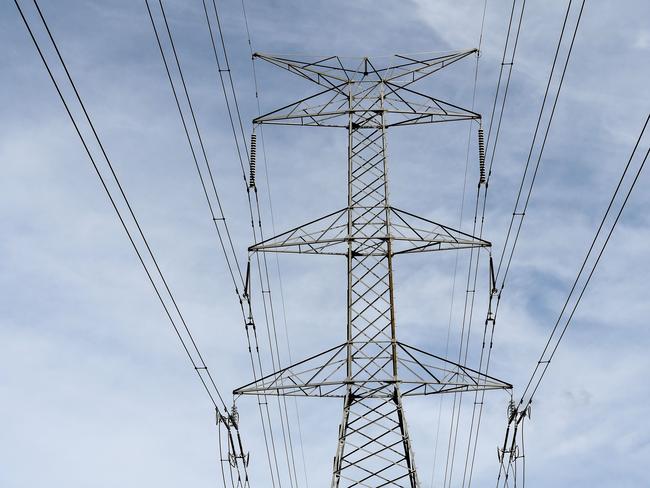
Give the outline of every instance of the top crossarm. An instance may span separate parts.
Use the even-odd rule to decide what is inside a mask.
[[[252,56],[268,62],[321,86],[329,88],[334,88],[341,84],[350,82],[357,83],[391,82],[397,84],[409,85],[454,63],[476,52],[477,48],[436,55],[395,55],[390,57],[394,62],[378,64],[386,58],[381,57],[373,59],[367,57],[353,58],[344,58],[337,56],[318,57],[314,56],[305,56],[301,58],[295,58],[279,55],[256,53]]]

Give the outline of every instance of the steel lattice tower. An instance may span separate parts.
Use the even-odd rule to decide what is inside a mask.
[[[345,256],[347,263],[347,318],[345,342],[236,390],[235,394],[313,396],[345,398],[333,468],[332,487],[351,486],[419,486],[402,400],[402,396],[508,388],[508,384],[467,367],[399,342],[396,333],[392,262],[395,256],[408,253],[490,246],[488,242],[390,206],[386,150],[387,129],[393,126],[480,119],[480,115],[415,91],[411,87],[417,81],[475,52],[469,50],[423,59],[396,55],[392,65],[380,68],[369,58],[356,59],[352,64],[339,57],[296,59],[260,54],[254,55],[323,87],[322,91],[255,119],[254,124],[298,125],[345,128],[348,136],[348,200],[345,208],[252,246],[249,251],[337,255]]]

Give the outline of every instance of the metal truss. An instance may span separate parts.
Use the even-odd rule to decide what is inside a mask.
[[[440,393],[510,388],[510,385],[472,369],[397,341],[397,362],[400,373],[399,378],[389,375],[378,374],[382,369],[372,368],[376,358],[354,358],[355,363],[359,366],[353,377],[347,377],[347,343],[334,347],[235,390],[235,394],[251,394],[329,397],[345,397],[348,384],[355,383],[357,397],[389,397],[393,394],[385,387],[389,385],[399,385],[402,396],[425,395]],[[393,344],[388,342],[383,344],[387,348]],[[371,370],[375,375],[366,374]]]
[[[248,251],[254,251],[311,254],[347,255],[349,241],[354,238],[359,242],[377,239],[374,232],[367,232],[374,237],[352,236],[348,234],[348,209],[344,208],[274,237],[251,246]],[[489,242],[432,221],[389,206],[386,211],[392,216],[388,224],[388,234],[384,237],[392,243],[391,250],[392,255],[452,249],[461,249],[473,247],[490,247]],[[378,253],[385,254],[385,251],[371,247],[358,249],[358,253]],[[384,223],[369,221],[366,226],[368,230]],[[372,211],[372,206],[365,210]]]
[[[420,58],[396,55],[393,62],[383,66],[368,58],[350,60],[337,57],[291,59],[286,57],[261,54],[255,56],[323,87],[321,92],[254,119],[255,124],[299,125],[346,128],[348,137],[348,202],[345,208],[251,246],[250,252],[275,252],[347,256],[347,318],[345,342],[235,390],[235,394],[342,397],[344,401],[338,444],[333,466],[332,487],[419,486],[402,400],[402,396],[512,388],[509,384],[462,365],[397,341],[394,300],[392,260],[396,256],[410,253],[488,247],[489,242],[389,205],[386,150],[386,129],[394,126],[481,119],[477,113],[414,91],[411,87],[415,82],[475,52],[471,50]]]
[[[313,60],[297,60],[260,54],[256,56],[324,87],[324,90],[255,119],[255,123],[336,127],[348,128],[351,119],[356,128],[370,128],[383,129],[396,126],[481,118],[479,114],[408,88],[413,83],[477,51],[469,50],[422,60],[401,56],[395,57],[402,62],[378,70],[369,58],[362,58],[356,68],[344,67],[342,59],[336,56]],[[390,116],[392,120],[376,116],[378,111]]]

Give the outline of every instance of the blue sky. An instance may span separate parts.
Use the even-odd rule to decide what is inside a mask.
[[[0,415],[2,421],[0,485],[5,486],[214,486],[218,481],[218,449],[214,415],[114,215],[12,3],[0,6],[0,162],[3,172],[0,184]],[[238,309],[175,109],[143,1],[42,1],[42,8],[139,217],[223,393],[252,379]],[[539,354],[648,111],[649,6],[645,1],[611,2],[588,0],[573,55],[500,312],[492,373],[521,389]],[[528,486],[647,486],[650,480],[645,464],[650,457],[648,315],[650,175],[644,174],[534,404],[525,432]],[[253,47],[262,52],[367,55],[462,49],[477,46],[483,2],[271,2],[247,2]],[[485,235],[500,250],[566,5],[565,1],[528,1],[492,183]],[[345,135],[337,130],[268,127],[263,134],[277,232],[345,206]],[[250,241],[246,204],[200,1],[188,0],[165,3],[234,238],[242,257]],[[464,124],[396,130],[389,137],[391,201],[397,207],[455,226],[459,221],[468,132]],[[286,257],[279,260],[292,358],[299,359],[343,341],[345,316],[344,265],[333,258]],[[396,266],[397,317],[400,336],[442,354],[450,311],[454,254],[403,258]],[[327,486],[341,408],[340,402],[307,399],[298,401],[309,486]],[[244,122],[256,116],[250,59],[239,0],[219,2]],[[493,97],[510,2],[488,2],[475,110],[487,115]],[[404,402],[423,487],[431,481],[438,408],[447,419],[450,401],[430,398]],[[497,473],[496,446],[504,436],[507,395],[489,394],[479,447],[474,486],[494,483]],[[471,103],[474,60],[467,59],[421,85],[423,91],[466,107]],[[283,72],[257,64],[262,110],[274,109],[313,89]],[[268,486],[260,423],[253,398],[239,399],[244,440],[251,453],[252,486]],[[456,340],[462,295],[456,293],[452,315],[452,349]],[[467,211],[460,228],[470,229]],[[474,195],[468,191],[465,209]]]

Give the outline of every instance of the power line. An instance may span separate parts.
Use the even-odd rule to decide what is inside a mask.
[[[490,162],[483,200],[483,205],[479,237],[482,237],[483,225],[489,185],[489,180],[491,176],[509,87],[525,9],[525,0],[522,1],[517,27],[512,48],[512,54],[508,63],[506,60],[516,1],[513,2],[501,67],[488,130],[488,150],[491,149]],[[525,212],[517,212],[520,195],[526,179],[529,163],[527,162],[514,210],[513,215],[499,263],[496,275],[493,279],[483,337],[483,343],[479,364],[479,371],[483,371],[483,362],[485,358],[485,375],[488,372],[493,344],[494,331],[508,267],[502,277],[501,286],[497,289],[496,285],[502,261],[507,248],[511,231],[515,217],[520,217],[517,235],[518,237]],[[553,77],[569,14],[571,10],[572,1],[569,0],[547,85],[537,124],[531,145],[528,161],[531,157]],[[548,134],[570,56],[582,13],[582,7],[574,28],[573,35],[553,104],[553,108],[547,125],[544,139],[537,162],[535,172],[536,176]],[[474,409],[472,415],[472,426],[478,409],[478,419],[476,423],[476,435],[474,439],[474,447],[471,454],[470,473],[468,480],[468,487],[471,482],[471,473],[473,469],[484,401],[484,393],[475,393]],[[505,87],[497,122],[493,145],[489,146],[492,137],[494,120],[504,67],[508,70]],[[530,197],[535,180],[534,177],[530,184],[526,204],[526,208]],[[511,262],[517,240],[516,238],[511,250],[509,262]],[[493,311],[492,304],[494,293],[497,293],[497,301]],[[488,328],[490,328],[490,340],[486,341]],[[470,454],[470,449],[468,444],[466,462]],[[486,344],[490,345],[485,356]],[[480,394],[481,400],[477,401]]]
[[[496,149],[509,88],[514,61],[520,34],[525,6],[525,0],[523,0],[512,47],[510,43],[515,15],[517,0],[513,0],[508,25],[493,105],[488,125],[487,150],[492,149],[487,177],[483,185],[479,181],[475,204],[472,233],[476,235],[478,225],[478,238],[483,237],[489,182],[492,171]],[[459,352],[459,361],[463,353],[463,336],[467,324],[467,334],[464,347],[465,351],[464,356],[466,361],[468,352],[476,295],[480,254],[471,249],[467,278],[461,333],[461,344]],[[473,462],[469,464],[469,451],[473,436],[476,446],[480,425],[480,421],[476,423],[476,432],[474,436],[474,422],[476,415],[478,392],[475,392],[475,396],[468,440],[468,448],[465,460],[462,487],[467,477],[469,486],[473,469]],[[452,413],[452,429],[455,423],[455,432],[453,444],[451,467],[453,467],[462,402],[462,393],[454,396],[454,403]],[[504,70],[508,70],[498,117],[498,123],[493,145],[490,145],[494,120],[497,109],[497,103],[501,94],[501,88]],[[484,336],[483,340],[478,371],[482,371],[484,350],[486,345]],[[455,421],[453,415],[458,400],[458,408]],[[512,51],[509,61],[506,61],[510,46]],[[449,477],[449,484],[451,485],[452,472]],[[479,206],[481,206],[481,215],[479,220]],[[484,189],[481,203],[481,188]],[[450,432],[450,446],[452,445]],[[484,391],[480,394],[484,397]]]
[[[512,70],[514,65],[526,4],[526,0],[522,0],[515,34],[509,61],[505,61],[508,56],[511,35],[517,2],[519,0],[513,0],[506,37],[504,45],[502,57],[494,100],[488,125],[488,133],[486,143],[486,152],[491,151],[487,177],[486,190],[487,191],[496,153],[506,103],[512,75]],[[504,71],[507,71],[506,79],[500,106],[498,112],[498,120],[494,134],[494,142],[492,140],[494,125],[494,118],[497,112],[497,108]]]
[[[135,240],[97,163],[63,94],[50,66],[18,1],[14,0],[16,6],[53,84],[80,139],[98,177],[138,258],[146,273],[187,355],[205,387],[215,407],[218,411],[217,398],[226,412],[227,410],[225,403],[201,355],[197,345],[184,319],[171,290],[160,268],[153,252],[115,171],[74,82],[60,52],[37,1],[33,0],[35,6],[63,69],[103,156],[109,168],[124,203],[142,241],[169,298],[182,323],[182,328],[190,340],[189,346],[181,334],[181,330],[172,317],[171,313]],[[213,387],[211,391],[201,371],[204,371],[208,383]],[[190,349],[197,353],[196,358],[191,354]]]
[[[519,210],[519,204],[539,131],[550,88],[555,73],[555,69],[572,5],[572,0],[569,0],[557,46],[539,114],[517,196],[511,220],[502,252],[496,272],[496,280],[500,277],[503,262],[515,219],[519,219],[514,240],[510,249],[506,267],[501,280],[500,291],[505,285],[505,279],[511,264],[527,209],[538,172],[557,104],[568,66],[584,8],[586,0],[582,0],[577,19],[573,31],[570,43],[553,102],[550,115],[545,129],[544,134],[531,180],[529,184],[523,209]]]
[[[506,238],[497,269],[495,280],[501,279],[492,322],[492,335],[498,312],[502,294],[521,230],[541,162],[543,153],[545,147],[555,111],[568,66],[585,5],[586,0],[582,0],[569,45],[549,116],[544,131],[544,135],[532,175],[528,184],[526,196],[522,210],[519,207],[534,150],[551,86],[570,14],[572,9],[572,0],[569,0],[563,22],[561,31],[556,48],[543,99],[521,181]],[[508,247],[515,219],[518,220],[515,236],[510,248],[506,266],[501,276],[502,266]],[[504,442],[504,448],[501,454],[501,462],[503,467],[504,454],[507,446]],[[507,484],[509,470],[506,471],[504,484]],[[516,425],[513,435],[513,444],[516,434]],[[511,460],[515,454],[512,449],[510,455]],[[501,477],[502,472],[500,469],[497,486]],[[507,432],[511,431],[509,424]],[[506,433],[506,442],[509,434]],[[488,365],[490,358],[488,354]]]
[[[237,151],[247,195],[254,241],[258,241],[254,221],[256,221],[259,232],[259,241],[264,240],[258,192],[255,185],[251,188],[246,182],[246,174],[243,163],[244,159],[248,160],[251,156],[248,152],[241,114],[221,22],[216,2],[212,1],[212,10],[216,24],[216,30],[212,29],[206,0],[202,2],[222,90],[226,105],[231,128]],[[278,341],[275,315],[268,264],[265,255],[262,261],[256,259],[258,275],[263,292],[262,301],[271,357],[271,361],[274,368],[280,368],[282,363],[280,348]],[[298,486],[297,475],[290,422],[285,398],[278,399],[278,409],[279,413],[290,484]],[[242,5],[249,45],[252,47],[245,7]],[[288,333],[285,320],[285,335],[287,339],[287,348],[290,357],[290,346],[288,338]],[[269,205],[273,225],[273,213],[269,186]],[[262,146],[266,163],[266,153],[262,134]],[[279,263],[276,257],[276,264],[278,272],[278,279],[280,279]],[[280,290],[282,303],[284,311],[284,300],[282,288]],[[256,96],[259,112],[259,95],[256,87]],[[268,170],[266,164],[265,169],[268,183]],[[219,51],[214,38],[218,38]],[[304,452],[300,435],[301,452]],[[224,57],[222,63],[219,53]],[[251,197],[251,192],[254,199],[254,206]],[[296,411],[299,425],[299,415]]]
[[[257,378],[257,368],[261,377],[263,373],[255,325],[253,318],[248,291],[245,286],[248,278],[244,279],[242,271],[237,258],[228,225],[218,193],[195,113],[171,30],[162,0],[158,2],[168,39],[171,47],[176,68],[181,81],[182,88],[190,114],[211,185],[221,217],[215,217],[210,195],[207,190],[205,181],[198,162],[195,149],[179,99],[177,91],[151,8],[148,0],[144,1],[172,91],[173,95],[201,184],[212,218],[230,274],[239,305],[247,337],[253,375]],[[277,469],[277,460],[268,402],[258,401],[258,407],[264,430],[264,438],[267,451],[267,457],[271,466],[271,455],[275,460],[275,464]],[[224,242],[218,223],[222,224],[225,230],[228,246]],[[251,342],[250,328],[253,332],[254,348]],[[257,366],[253,356],[253,350],[257,355]],[[275,486],[275,479],[272,473],[272,485]],[[234,263],[235,273],[231,262]],[[269,432],[267,436],[267,422]],[[238,144],[238,155],[240,149]],[[269,449],[269,440],[271,445]]]
[[[608,243],[642,171],[650,152],[650,147],[646,152],[631,182],[619,209],[593,264],[585,280],[566,320],[564,326],[560,328],[560,324],[574,294],[583,275],[608,218],[627,175],[636,153],[648,126],[650,115],[648,115],[630,156],[628,160],[609,203],[583,261],[546,344],[522,395],[518,406],[529,405],[532,400],[571,321],[606,248]]]
[[[243,452],[235,412],[230,413],[193,337],[159,265],[114,168],[70,73],[37,1],[32,0],[67,79],[73,91],[103,158],[119,191],[117,196],[113,194],[91,150],[51,68],[19,2],[13,0],[41,59],[96,173],[127,236],[167,317],[207,394],[215,409],[220,438],[222,425],[227,431],[229,449],[227,462],[230,467],[230,475],[233,480],[233,467],[237,472],[237,486],[248,487],[248,477],[246,471],[247,458]],[[125,217],[119,208],[116,197],[121,197],[121,201],[126,207],[131,220],[138,232],[134,236]],[[151,270],[136,240],[136,235],[140,238],[153,265],[155,272]],[[219,442],[223,482],[226,487],[224,467],[223,445]],[[171,312],[175,312],[182,325],[178,325]],[[239,459],[244,460],[243,475],[240,470]],[[163,291],[159,286],[157,280],[161,280]],[[167,302],[165,296],[171,301],[171,307]]]
[[[251,58],[251,70],[253,78],[258,117],[262,115],[260,102],[260,95],[251,36],[245,2],[241,0],[242,11],[246,32],[248,45]],[[260,124],[259,128],[264,168],[264,172],[267,191],[268,206],[272,230],[275,235],[275,222],[269,173],[269,167],[263,128]],[[286,310],[280,265],[277,254],[275,260],[282,311],[284,330],[289,363],[293,363],[286,314]],[[303,440],[299,406],[294,397],[294,406],[296,421],[298,429],[298,436],[305,486],[309,486]],[[283,397],[285,412],[288,428],[295,482],[298,486],[297,473],[291,438],[291,431],[287,413],[286,398]],[[259,217],[260,239],[263,240],[262,222],[260,213],[257,187],[255,184],[254,188],[257,211]],[[267,285],[270,290],[270,282],[268,278],[268,266],[266,254],[262,256],[267,277]],[[279,351],[276,335],[276,349]],[[269,302],[273,298],[269,292]],[[273,322],[275,332],[275,319]],[[239,120],[241,127],[241,116]],[[226,51],[224,44],[224,52]]]
[[[213,210],[201,171],[196,160],[196,155],[174,84],[166,57],[149,4],[146,2],[149,15],[172,89],[176,103],[201,182],[204,194],[208,203],[219,238],[226,262],[229,268],[242,313],[248,340],[254,376],[257,380],[255,369],[259,369],[259,375],[263,377],[263,370],[251,304],[249,290],[239,291],[239,286],[247,286],[250,267],[247,268],[247,275],[245,281],[239,264],[216,187],[187,86],[163,3],[158,2],[173,55],[173,59],[181,82],[183,91],[203,157],[219,212],[220,217],[215,218]],[[247,181],[243,163],[244,159],[248,159],[247,149],[239,107],[220,22],[216,3],[212,1],[220,42],[221,52],[225,60],[225,66],[221,65],[213,32],[207,5],[203,0],[203,9],[226,105],[244,181]],[[277,475],[278,483],[281,483],[269,406],[267,401],[258,401],[267,449],[267,457],[271,471],[272,485]],[[278,403],[286,456],[289,463],[289,449],[292,453],[290,429],[285,407],[284,412],[282,406]],[[275,357],[279,354],[273,311],[271,307],[271,320],[273,324],[273,335],[276,339],[276,350],[275,354],[271,341],[271,332],[266,308],[267,304],[264,300],[265,318],[269,339],[269,346],[274,367],[276,363]],[[249,209],[254,238],[256,237],[252,203],[248,191]],[[258,261],[258,268],[263,289],[266,288],[270,293],[270,284],[266,270],[266,284],[262,278],[262,272]],[[224,227],[228,249],[224,244],[217,221]],[[253,330],[254,347],[251,347],[249,328]],[[238,283],[230,261],[233,261],[236,273],[242,283]],[[238,121],[239,131],[236,131],[235,114]],[[277,473],[274,477],[272,470],[274,465]],[[261,233],[261,223],[258,216],[258,224]],[[275,461],[271,463],[271,455]],[[263,411],[267,417],[265,421]],[[256,362],[253,356],[258,357]],[[287,448],[287,437],[289,444]]]
[[[481,204],[481,212],[479,232],[479,238],[483,237],[483,233],[489,188],[498,141],[510,85],[525,10],[526,0],[521,1],[518,20],[514,24],[517,4],[517,0],[513,0],[508,23],[508,27],[504,44],[498,79],[491,113],[488,125],[488,134],[486,144],[486,150],[490,155],[490,161]],[[462,486],[467,482],[467,487],[471,485],[485,396],[484,392],[476,392],[474,398],[465,463]],[[493,297],[494,285],[490,283],[489,303],[485,321],[478,370],[483,372],[486,345],[489,344],[485,369],[485,375],[489,370],[489,365],[493,342],[494,327],[496,320],[496,315],[492,315],[491,304]],[[504,71],[507,71],[506,80],[498,113],[498,121],[493,143],[492,140],[494,121],[500,95]],[[474,233],[476,230],[478,208],[480,195],[477,193],[477,201],[474,218]],[[489,323],[493,324],[489,343],[485,342]],[[514,25],[516,25],[513,43],[511,39]],[[490,254],[490,274],[492,274],[492,258]],[[478,255],[477,257],[476,272],[478,272]],[[480,394],[481,400],[477,401]],[[470,447],[473,440],[473,448]],[[471,462],[470,457],[471,448]]]
[[[167,76],[171,86],[174,100],[182,122],[183,128],[200,181],[203,192],[221,245],[229,272],[235,288],[236,296],[240,295],[239,287],[244,285],[240,267],[237,261],[232,242],[225,218],[209,163],[198,127],[191,102],[179,64],[177,64],[181,77],[186,98],[191,111],[195,129],[198,135],[205,164],[218,204],[219,213],[215,213],[215,209],[212,203],[204,176],[199,164],[197,154],[189,130],[172,77],[170,69],[153,16],[148,0],[144,0],[154,32],[159,50],[161,54]],[[227,234],[227,238],[233,251],[233,258],[230,258],[218,223],[222,221]],[[239,278],[238,283],[235,272]]]
[[[448,480],[451,487],[456,449],[461,408],[462,393],[454,393],[453,398],[449,436],[443,484]],[[487,8],[487,0],[484,0],[480,30],[474,74],[474,81],[472,95],[471,111],[474,111],[475,107],[479,70],[479,66]],[[459,229],[462,229],[464,213],[465,198],[467,186],[471,142],[474,129],[473,120],[469,125],[466,155],[464,180],[461,198],[459,221]],[[456,250],[452,282],[452,297],[450,307],[444,358],[448,353],[456,284],[458,263],[460,250]],[[434,486],[435,465],[437,453],[442,407],[445,396],[441,396],[439,406],[433,464],[431,485]],[[465,287],[465,299],[463,307],[463,318],[461,330],[460,345],[462,351],[467,306],[468,286]],[[471,274],[473,250],[470,250],[468,280]],[[477,187],[477,196],[476,205],[478,205],[478,195],[480,191],[480,183]],[[470,333],[467,333],[467,344],[469,344]],[[452,448],[452,433],[455,429]],[[459,352],[459,362],[461,354]]]
[[[522,437],[522,454],[523,452],[523,427],[525,418],[529,415],[529,409],[534,397],[569,326],[592,278],[632,193],[650,154],[650,140],[631,182],[627,182],[627,191],[624,190],[626,180],[631,179],[628,175],[645,134],[650,120],[650,115],[648,115],[601,220],[564,303],[539,359],[536,364],[518,403],[512,408],[501,454],[501,465],[498,479],[504,473],[504,486],[506,486],[511,469],[514,473],[516,482],[516,461],[521,458],[516,442],[518,432]],[[612,221],[611,219],[622,191],[626,192]],[[508,465],[505,467],[505,454],[508,454]],[[608,230],[605,232],[609,220]]]
[[[214,0],[212,4],[219,44],[223,59],[223,65],[218,54],[207,6],[206,0],[202,1],[213,52],[226,105],[233,137],[237,151],[248,203],[248,211],[251,218],[251,229],[254,242],[258,242],[255,220],[259,231],[259,241],[263,241],[264,237],[257,186],[248,184],[243,162],[250,160],[251,156],[248,151],[241,113],[238,100],[218,9]],[[277,330],[271,285],[267,260],[265,255],[261,263],[258,257],[255,261],[257,267],[258,277],[262,290],[262,303],[272,365],[274,369],[280,368],[282,364],[281,354],[277,334]],[[277,403],[290,486],[298,486],[292,436],[286,399],[277,397]],[[243,9],[244,19],[250,46],[250,36],[246,14]],[[280,473],[276,462],[277,476],[280,483]],[[269,205],[271,200],[269,192]],[[273,218],[271,206],[271,218]]]

